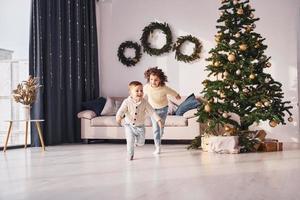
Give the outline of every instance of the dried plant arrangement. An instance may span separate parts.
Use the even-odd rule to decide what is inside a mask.
[[[38,90],[41,86],[38,82],[38,78],[30,75],[28,79],[29,80],[23,81],[17,85],[17,87],[14,91],[13,89],[13,94],[12,94],[15,101],[24,105],[30,105],[34,103],[36,99],[37,92]]]

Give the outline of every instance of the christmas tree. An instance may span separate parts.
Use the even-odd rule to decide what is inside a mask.
[[[270,126],[274,127],[279,124],[285,124],[285,114],[289,115],[288,121],[292,121],[290,101],[283,101],[282,84],[274,80],[270,74],[266,72],[271,66],[270,57],[266,56],[264,51],[268,48],[262,42],[266,39],[254,31],[255,27],[255,22],[260,19],[254,16],[254,11],[249,4],[249,0],[222,0],[222,4],[220,8],[220,17],[217,21],[217,33],[215,36],[216,46],[209,51],[210,56],[206,60],[210,62],[206,68],[209,79],[203,81],[204,88],[202,92],[207,101],[200,106],[197,114],[201,123],[208,123],[204,134],[219,134],[221,128],[222,134],[233,135],[238,135],[242,152],[253,151],[253,146],[257,142],[250,133],[249,128],[252,124],[262,121],[269,121]]]

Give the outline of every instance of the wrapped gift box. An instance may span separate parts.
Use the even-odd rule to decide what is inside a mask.
[[[259,139],[260,141],[264,141],[267,134],[266,133],[264,130],[258,130],[255,135],[255,138]]]
[[[201,139],[201,146],[203,151],[219,153],[239,153],[238,136],[203,136]]]
[[[275,139],[275,141],[270,140],[266,140],[263,142],[261,144],[258,150],[264,152],[280,151],[284,150],[283,149],[283,143],[281,142],[277,142],[279,141]]]

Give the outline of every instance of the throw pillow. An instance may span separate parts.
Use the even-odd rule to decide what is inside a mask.
[[[192,94],[186,98],[184,102],[179,105],[177,110],[176,110],[175,114],[181,116],[186,112],[189,110],[196,108],[200,105],[200,102],[196,99],[194,94]]]
[[[101,116],[100,115],[103,109],[106,102],[106,99],[102,97],[101,97],[97,99],[84,102],[80,105],[82,105],[82,110],[91,110],[95,112],[97,116]]]
[[[101,115],[106,116],[113,116],[116,112],[115,99],[114,101],[111,97],[107,97],[107,100],[103,109],[101,113]]]
[[[123,100],[116,100],[115,102],[116,108],[116,112],[118,111],[122,104]],[[115,113],[115,114],[116,114],[117,113]]]

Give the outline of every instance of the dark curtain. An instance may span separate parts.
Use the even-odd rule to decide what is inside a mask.
[[[29,65],[30,75],[40,78],[40,83],[43,87],[39,91],[37,99],[32,108],[31,115],[31,119],[45,119],[45,123],[42,123],[44,140],[46,145],[54,145],[64,143],[72,143],[80,141],[80,122],[76,115],[80,110],[80,106],[83,101],[94,99],[99,96],[99,84],[98,63],[95,0],[32,0],[30,42]],[[35,127],[32,125],[32,146],[39,146],[39,139]]]

